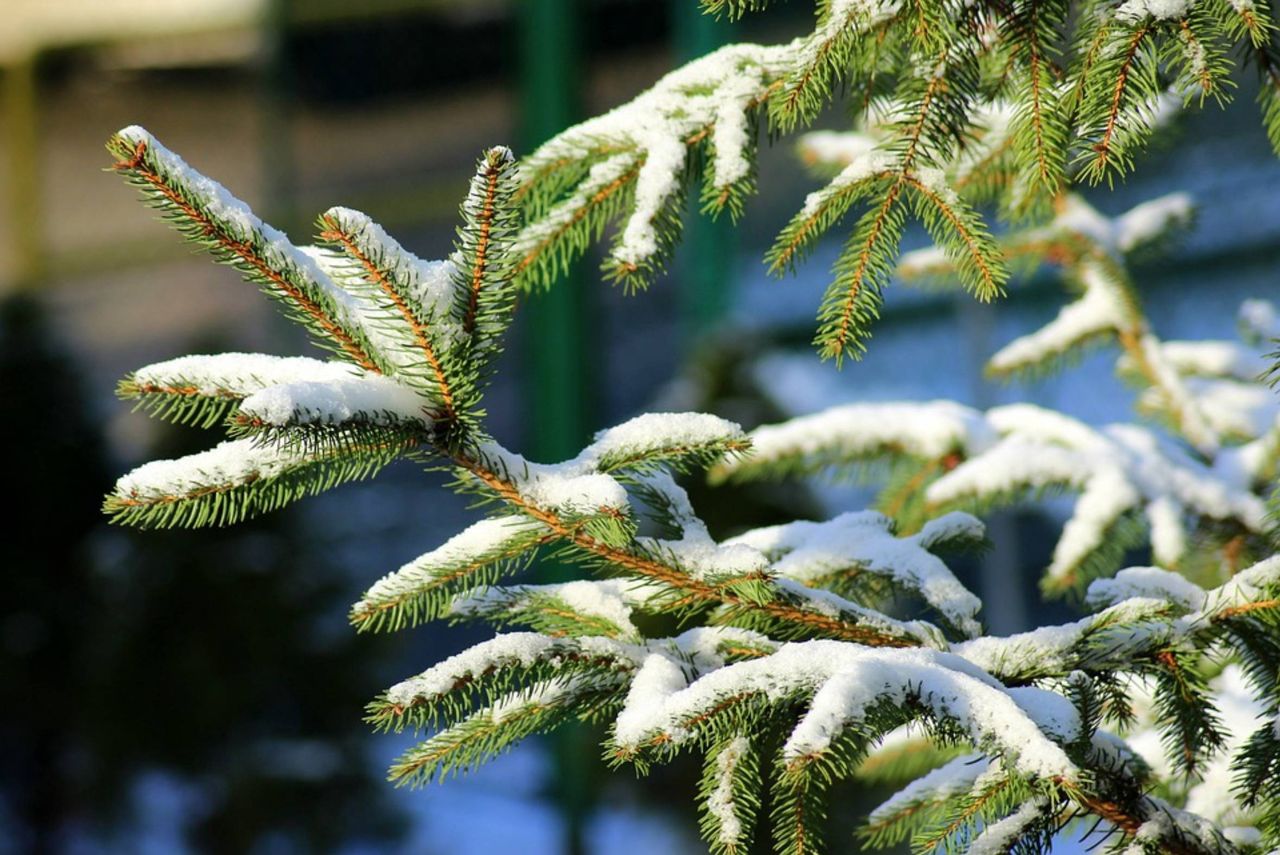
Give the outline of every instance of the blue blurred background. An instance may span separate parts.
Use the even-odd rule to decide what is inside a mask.
[[[678,764],[642,781],[603,770],[595,732],[532,742],[472,777],[420,792],[392,791],[381,775],[406,738],[372,735],[360,721],[363,704],[381,689],[480,638],[480,630],[431,627],[384,638],[357,637],[345,624],[346,607],[372,580],[424,552],[476,517],[438,478],[406,466],[230,531],[135,534],[105,527],[96,508],[115,476],[143,460],[206,448],[214,437],[149,422],[112,398],[115,381],[133,367],[193,351],[302,352],[306,345],[252,288],[182,244],[110,173],[102,143],[117,128],[137,122],[302,242],[316,213],[338,203],[366,210],[424,258],[448,253],[459,202],[479,151],[501,142],[525,151],[566,125],[635,96],[676,63],[731,40],[785,40],[808,27],[809,4],[793,4],[730,26],[698,17],[692,0],[5,0],[0,42],[0,187],[0,390],[12,501],[0,546],[9,581],[0,605],[0,852],[697,852],[693,766]],[[1063,297],[1052,276],[1021,284],[995,308],[937,293],[894,292],[867,359],[840,372],[818,363],[807,343],[833,247],[786,282],[765,279],[762,249],[814,185],[784,142],[762,149],[761,194],[736,228],[692,217],[673,271],[648,293],[631,298],[600,284],[591,258],[552,294],[524,305],[489,408],[498,438],[540,460],[570,456],[591,432],[649,407],[709,408],[750,425],[848,400],[951,398],[978,405],[1032,399],[1097,423],[1128,418],[1130,399],[1102,354],[1042,383],[995,388],[981,381],[981,360],[999,345],[1053,316]],[[1187,116],[1116,192],[1090,195],[1109,214],[1173,189],[1192,192],[1201,214],[1188,238],[1134,270],[1156,330],[1166,337],[1230,337],[1241,299],[1276,296],[1280,172],[1251,108],[1253,81],[1243,76],[1232,108]],[[963,573],[986,596],[988,625],[1004,633],[1052,618],[1031,593],[1055,534],[1053,516],[1027,511],[996,521],[999,548]],[[864,503],[864,493],[792,489],[697,493],[717,532]],[[873,796],[851,790],[838,822],[840,843]],[[835,107],[822,124],[841,128],[845,113]]]

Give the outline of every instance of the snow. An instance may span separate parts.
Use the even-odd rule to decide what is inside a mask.
[[[1155,567],[1131,567],[1119,571],[1113,578],[1097,579],[1090,584],[1085,601],[1094,608],[1115,605],[1131,598],[1166,599],[1189,611],[1198,611],[1204,607],[1206,595],[1205,591],[1181,575]]]
[[[1126,0],[1115,10],[1115,16],[1122,20],[1136,23],[1147,18],[1152,18],[1158,21],[1170,20],[1184,17],[1189,11],[1191,4],[1191,0]]]
[[[570,680],[550,680],[536,683],[524,690],[515,693],[491,705],[486,712],[492,723],[499,724],[513,715],[566,702],[572,700],[578,681]]]
[[[1255,380],[1267,366],[1257,352],[1231,341],[1164,341],[1160,347],[1163,357],[1179,374],[1212,377],[1232,377],[1236,379],[1250,381]],[[1121,365],[1128,367],[1129,362],[1126,356]]]
[[[892,534],[892,520],[878,512],[851,512],[821,523],[803,521],[751,531],[730,540],[726,544],[744,544],[769,555],[774,562],[771,569],[774,574],[811,585],[820,585],[827,575],[841,572],[870,573],[892,580],[896,585],[916,592],[966,635],[975,636],[982,630],[975,617],[982,603],[959,582],[942,561],[927,551],[925,543],[960,534],[981,536],[982,524],[968,514],[953,514],[937,521],[914,536],[899,539]]]
[[[353,612],[358,613],[370,611],[382,603],[407,596],[457,572],[458,568],[501,555],[520,543],[527,542],[531,534],[545,530],[544,526],[522,515],[510,515],[485,519],[473,524],[448,540],[439,547],[415,559],[377,581],[353,607]]]
[[[1264,339],[1271,339],[1280,337],[1280,314],[1273,303],[1267,300],[1259,299],[1246,300],[1240,307],[1238,317],[1240,325],[1248,336]]]
[[[281,357],[262,354],[233,352],[210,355],[190,355],[147,365],[132,372],[131,379],[146,392],[149,387],[156,387],[160,390],[188,390],[205,396],[245,397],[273,386],[297,382],[341,382],[364,373],[350,364],[312,359],[305,357]]]
[[[1035,332],[1021,337],[1006,345],[990,358],[988,365],[992,371],[1005,373],[1041,364],[1046,360],[1062,354],[1092,337],[1124,328],[1130,313],[1118,285],[1109,279],[1104,268],[1095,262],[1086,261],[1080,265],[1078,272],[1085,287],[1084,296],[1062,308],[1055,319]]]
[[[227,489],[278,476],[306,459],[305,455],[272,445],[261,445],[251,438],[223,442],[207,451],[171,460],[158,460],[147,463],[120,478],[115,484],[114,494],[118,497],[146,503],[215,490]]]
[[[979,743],[994,743],[1025,775],[1073,777],[1076,770],[1061,749],[1045,737],[1014,699],[982,671],[960,657],[927,649],[885,650],[832,641],[820,640],[785,644],[770,656],[728,665],[688,683],[686,673],[673,663],[647,659],[644,667],[652,669],[641,685],[638,677],[615,724],[614,739],[622,747],[634,747],[659,734],[678,744],[692,737],[687,724],[730,697],[757,694],[774,703],[813,692],[810,708],[785,743],[783,754],[790,762],[825,750],[844,727],[857,723],[871,705],[881,700],[902,703],[911,695],[938,714],[956,719]]]
[[[970,791],[974,785],[993,765],[990,759],[980,754],[969,754],[955,758],[912,781],[875,808],[871,813],[868,821],[870,825],[878,825],[901,813],[908,811],[915,805],[944,800]]]
[[[1269,429],[1280,415],[1280,400],[1271,389],[1255,382],[1247,383],[1230,380],[1209,380],[1191,376],[1183,381],[1190,396],[1194,399],[1197,411],[1202,415],[1210,430],[1230,437],[1257,438]],[[1143,403],[1152,400],[1144,394]]]
[[[709,446],[743,438],[744,433],[739,425],[716,416],[699,413],[673,413],[658,412],[643,414],[619,425],[597,432],[591,444],[574,460],[583,467],[612,457],[641,458],[654,454]]]
[[[813,415],[799,417],[781,424],[764,426],[750,432],[754,453],[741,461],[726,461],[717,468],[730,475],[739,466],[755,467],[768,462],[809,455],[836,455],[850,459],[881,453],[887,448],[900,448],[903,453],[926,459],[939,459],[958,449],[980,449],[995,441],[996,437],[980,412],[950,401],[933,401],[918,403],[852,404],[835,407]]]
[[[430,421],[424,413],[425,401],[413,390],[390,378],[375,374],[338,380],[293,382],[266,388],[247,397],[240,406],[241,415],[273,426],[308,425],[340,425],[355,422],[389,425],[410,422],[426,424]]]
[[[1111,640],[1113,659],[1127,649],[1141,649],[1148,638],[1168,626],[1165,616],[1167,605],[1165,599],[1136,597],[1116,604],[1102,613],[1067,624],[1045,626],[1005,637],[987,636],[951,645],[951,652],[962,657],[996,677],[1006,679],[1023,679],[1030,675],[1046,675],[1063,674],[1075,668],[1084,651],[1079,647],[1085,638],[1113,625],[1122,627],[1124,636]]]
[[[1212,519],[1234,519],[1255,533],[1265,529],[1266,510],[1262,500],[1216,470],[1211,470],[1150,431],[1131,425],[1112,425],[1096,430],[1062,415],[1025,404],[991,409],[986,420],[1004,436],[996,443],[942,476],[925,490],[929,503],[939,506],[1030,489],[1035,491],[1060,484],[1082,492],[1057,544],[1048,574],[1064,580],[1109,537],[1111,528],[1125,513],[1143,514],[1151,525],[1158,556],[1164,562],[1175,563],[1186,550],[1179,509]]]
[[[388,276],[419,315],[421,320],[429,322],[431,339],[438,346],[447,347],[457,343],[462,335],[462,328],[451,312],[460,295],[455,283],[456,267],[451,260],[426,261],[405,249],[380,226],[364,213],[343,207],[333,207],[322,218],[336,221],[362,253],[387,272]],[[363,278],[368,274],[360,263],[341,255],[334,262],[347,277]],[[414,360],[421,361],[421,354],[394,347],[400,367],[412,367]],[[386,296],[377,292],[378,305],[389,308]],[[375,319],[369,326],[380,326]]]
[[[1026,801],[1012,814],[986,826],[971,843],[965,855],[1005,855],[1028,827],[1039,818],[1049,805],[1045,798],[1037,796]]]
[[[1261,561],[1238,573],[1227,582],[1207,593],[1203,611],[1213,613],[1256,600],[1267,588],[1275,586],[1280,582],[1280,554]]]
[[[460,653],[443,660],[423,673],[392,686],[386,693],[388,703],[404,706],[435,699],[451,691],[461,683],[500,668],[529,667],[540,661],[555,661],[559,654],[581,651],[594,656],[616,659],[619,668],[627,669],[636,665],[636,648],[599,637],[591,637],[567,640],[529,632],[499,634]]]
[[[555,161],[584,159],[604,145],[624,152],[594,165],[587,178],[570,197],[524,229],[517,243],[532,250],[576,217],[598,191],[636,164],[641,163],[635,183],[633,206],[621,230],[613,258],[626,265],[640,266],[656,255],[660,245],[654,221],[679,193],[687,158],[686,139],[708,128],[715,151],[712,161],[712,184],[718,191],[727,189],[749,174],[751,138],[743,111],[779,76],[794,64],[798,42],[772,47],[747,44],[728,45],[672,72],[631,102],[563,132],[526,159],[520,168],[530,174]]]
[[[689,677],[682,665],[670,656],[659,653],[651,653],[645,659],[633,679],[623,707],[614,721],[614,740],[624,746],[638,746],[649,733],[658,729],[652,726],[652,722],[664,718],[666,699],[678,694],[689,686]]]
[[[632,605],[629,594],[632,582],[624,579],[578,580],[562,583],[495,587],[471,592],[455,599],[451,606],[451,613],[457,615],[485,615],[494,610],[502,611],[515,610],[527,607],[538,598],[547,597],[555,598],[577,614],[604,619],[631,637],[638,637],[639,633],[632,623]]]
[[[753,547],[737,543],[717,543],[710,535],[705,525],[697,516],[689,501],[686,491],[666,472],[648,473],[640,479],[647,487],[663,496],[667,503],[667,510],[681,530],[679,539],[636,538],[641,547],[664,556],[695,578],[716,581],[761,574],[768,568],[768,558]]]
[[[1175,225],[1184,225],[1189,222],[1194,212],[1194,205],[1189,193],[1172,193],[1137,205],[1114,220],[1115,244],[1120,251],[1125,253],[1163,234]]]
[[[576,459],[557,464],[536,464],[492,442],[486,442],[479,448],[479,456],[488,468],[509,479],[522,498],[540,508],[557,510],[576,515],[591,515],[609,511],[626,512],[630,506],[626,491],[622,485],[609,475],[592,471],[593,461]]]
[[[737,815],[733,791],[734,778],[739,763],[751,750],[750,742],[746,737],[740,735],[731,740],[716,756],[715,786],[709,794],[707,800],[707,809],[715,817],[719,827],[718,839],[721,844],[727,847],[736,845],[742,837],[742,824]]]
[[[602,509],[625,511],[630,507],[626,491],[620,483],[608,474],[596,470],[603,465],[617,466],[621,462],[641,462],[647,457],[678,452],[743,438],[739,425],[714,416],[696,413],[649,413],[597,433],[593,442],[574,458],[557,464],[536,464],[492,442],[485,443],[478,451],[490,468],[509,478],[523,497],[537,506],[581,514],[599,513]],[[689,519],[695,518],[689,509]]]
[[[249,240],[263,245],[267,262],[277,267],[293,269],[312,288],[330,304],[341,320],[353,327],[360,327],[358,309],[354,298],[340,287],[321,269],[312,256],[289,241],[284,233],[264,222],[253,213],[249,206],[234,196],[223,186],[193,169],[178,155],[168,149],[145,129],[135,125],[124,128],[116,134],[123,140],[136,145],[142,142],[171,181],[197,200],[210,217],[237,240]]]
[[[890,155],[872,149],[852,160],[825,186],[808,194],[797,217],[801,219],[809,219],[817,216],[830,201],[840,196],[843,191],[891,167],[894,161]]]

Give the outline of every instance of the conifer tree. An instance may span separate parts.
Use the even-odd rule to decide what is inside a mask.
[[[780,853],[820,852],[830,783],[859,776],[906,785],[866,819],[864,842],[883,846],[910,839],[914,852],[1044,852],[1063,830],[1096,835],[1116,852],[1260,853],[1280,848],[1280,565],[1267,501],[1280,455],[1277,401],[1262,376],[1276,313],[1262,302],[1245,307],[1246,342],[1166,342],[1147,323],[1125,257],[1187,216],[1186,199],[1167,197],[1107,220],[1070,190],[1123,176],[1172,103],[1228,99],[1234,56],[1261,71],[1263,124],[1280,143],[1272,13],[1258,0],[1130,0],[962,2],[823,0],[812,33],[782,46],[731,45],[673,72],[633,102],[557,136],[520,163],[503,147],[484,152],[460,211],[459,237],[446,261],[420,261],[363,214],[335,207],[318,218],[318,246],[298,246],[138,127],[110,139],[116,169],[189,238],[263,288],[329,352],[329,359],[238,354],[181,357],[134,371],[119,392],[156,416],[225,428],[231,437],[205,453],[147,464],[119,479],[105,506],[116,522],[145,527],[227,525],[375,472],[399,457],[447,470],[490,514],[372,585],[349,614],[358,631],[401,630],[432,620],[483,621],[501,631],[391,687],[368,706],[374,727],[424,734],[389,770],[393,781],[417,786],[473,769],[526,737],[574,720],[609,722],[606,758],[642,771],[688,750],[704,757],[702,831],[712,852],[740,853],[762,836]],[[486,432],[483,395],[516,301],[546,286],[619,219],[605,274],[633,289],[660,273],[677,242],[683,198],[696,186],[705,212],[738,216],[753,187],[756,138],[806,127],[842,86],[859,106],[856,132],[806,136],[801,150],[828,178],[781,233],[766,262],[783,272],[848,217],[852,225],[819,313],[818,350],[838,362],[861,353],[890,279],[920,277],[988,299],[999,296],[1011,268],[1055,264],[1078,296],[1048,325],[1003,347],[989,362],[994,375],[1054,369],[1085,345],[1119,345],[1118,369],[1137,383],[1139,409],[1158,424],[1093,427],[1027,404],[976,411],[951,402],[851,405],[748,433],[715,415],[649,413],[602,432],[571,461],[537,464],[500,445]],[[1049,490],[1079,494],[1043,580],[1046,594],[1071,598],[1088,612],[1077,621],[1004,638],[983,633],[980,602],[947,567],[946,556],[985,544],[979,512]],[[714,480],[824,475],[886,478],[879,510],[760,528],[717,543],[675,477],[706,470]],[[516,577],[543,556],[580,567],[577,581],[537,585]],[[898,258],[897,244],[909,217],[923,222],[938,248]],[[709,13],[739,16],[765,0],[706,0]],[[674,618],[683,632],[655,638],[651,614]],[[1151,566],[1120,568],[1129,548],[1149,548]],[[986,210],[1010,223],[997,240]]]

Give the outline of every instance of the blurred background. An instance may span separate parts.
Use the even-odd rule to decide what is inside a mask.
[[[106,527],[97,507],[116,476],[138,462],[207,448],[214,437],[145,420],[112,398],[115,381],[132,367],[187,353],[239,350],[300,354],[307,345],[253,288],[184,245],[111,174],[102,144],[115,129],[137,122],[302,242],[316,214],[337,203],[365,210],[424,258],[449,252],[458,204],[480,150],[504,142],[523,152],[572,122],[632,98],[677,63],[732,40],[783,41],[809,27],[810,4],[793,4],[730,26],[701,18],[691,0],[3,0],[0,48],[0,396],[13,489],[0,548],[9,577],[0,606],[0,852],[282,852],[700,852],[692,799],[697,768],[679,764],[640,781],[599,764],[598,734],[575,732],[527,744],[474,776],[418,792],[392,790],[381,778],[406,739],[369,733],[361,709],[377,691],[478,639],[481,631],[429,627],[388,637],[358,637],[346,626],[346,608],[371,581],[436,545],[476,516],[435,477],[406,466],[230,531],[137,533]],[[709,409],[751,425],[849,400],[949,398],[979,405],[1029,399],[1099,423],[1127,418],[1130,401],[1103,354],[1044,382],[995,388],[981,381],[982,359],[1000,344],[1052,317],[1063,298],[1052,276],[1022,283],[997,307],[898,288],[865,360],[842,371],[818,363],[807,343],[834,245],[786,282],[767,281],[760,258],[769,241],[813,186],[785,141],[762,149],[761,194],[737,227],[693,218],[671,274],[646,294],[630,298],[601,284],[591,258],[552,294],[525,304],[489,406],[498,438],[538,460],[571,456],[591,432],[646,409]],[[1123,187],[1091,196],[1109,214],[1173,189],[1192,192],[1200,212],[1197,228],[1135,271],[1156,330],[1166,337],[1231,337],[1240,300],[1276,296],[1280,171],[1256,122],[1251,79],[1242,76],[1235,106],[1187,115]],[[1053,508],[993,520],[998,549],[961,573],[988,600],[987,624],[1003,633],[1062,616],[1038,605],[1033,584],[1054,542]],[[862,491],[788,489],[695,490],[716,532],[863,505]],[[832,839],[840,842],[874,796],[850,790]],[[847,116],[837,105],[822,123],[841,128]]]

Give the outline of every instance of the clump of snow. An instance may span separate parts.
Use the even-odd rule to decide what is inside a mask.
[[[499,668],[531,666],[540,661],[557,662],[562,655],[582,653],[616,660],[618,669],[627,670],[638,666],[643,650],[630,645],[599,637],[561,639],[537,633],[517,632],[497,635],[440,662],[421,674],[396,684],[386,692],[388,703],[404,706],[437,698],[453,690],[461,684]]]
[[[764,426],[750,432],[754,453],[740,461],[726,461],[717,467],[718,472],[731,475],[737,468],[754,467],[776,460],[808,456],[826,456],[855,459],[881,453],[888,448],[900,448],[903,453],[926,459],[938,459],[958,449],[981,449],[994,442],[996,435],[979,411],[948,401],[934,401],[919,403],[853,404],[835,407],[816,414],[793,419],[781,424]]]
[[[372,375],[328,381],[300,381],[269,387],[246,398],[239,407],[243,416],[274,426],[307,425],[340,425],[355,421],[386,425],[408,422],[428,423],[429,419],[424,412],[425,401],[413,390],[388,377]]]
[[[630,637],[638,637],[639,633],[632,623],[632,602],[629,594],[632,583],[624,579],[601,580],[577,580],[561,583],[495,587],[471,592],[455,599],[451,606],[451,613],[458,615],[485,615],[497,611],[518,610],[529,606],[538,599],[548,597],[556,599],[577,614],[604,619]]]
[[[1155,567],[1130,567],[1118,572],[1114,577],[1094,580],[1089,586],[1085,601],[1094,608],[1116,605],[1130,598],[1164,599],[1175,603],[1188,611],[1197,611],[1205,607],[1205,591],[1179,574]]]
[[[737,815],[737,806],[734,798],[733,785],[737,769],[742,760],[751,750],[750,741],[744,736],[739,735],[722,748],[716,757],[715,786],[707,796],[707,809],[716,819],[719,826],[718,840],[725,846],[735,846],[741,838],[743,830],[741,822]]]
[[[366,214],[344,207],[335,207],[328,210],[322,218],[336,222],[364,256],[377,265],[393,283],[421,320],[430,323],[429,335],[437,346],[449,347],[459,341],[463,331],[452,312],[455,303],[461,298],[455,281],[456,267],[452,260],[424,260],[407,250]],[[341,281],[364,280],[369,275],[361,263],[344,256],[330,257]],[[421,360],[421,354],[396,348],[397,364],[404,368],[413,367],[413,359]],[[380,305],[387,306],[388,295],[376,295]],[[368,325],[377,328],[379,324],[376,319]]]
[[[1163,234],[1173,226],[1187,224],[1194,212],[1194,203],[1187,193],[1173,193],[1138,204],[1114,220],[1115,245],[1122,252],[1127,252]]]
[[[1181,18],[1187,14],[1190,8],[1191,0],[1125,0],[1115,11],[1116,17],[1122,20],[1133,22],[1137,22],[1147,18],[1151,18],[1160,21]]]
[[[596,434],[592,442],[575,460],[584,465],[613,458],[640,459],[657,453],[704,447],[744,438],[744,433],[739,425],[716,416],[702,413],[646,413],[614,427],[603,430]]]
[[[876,512],[845,513],[827,522],[817,523],[803,521],[750,531],[726,543],[749,545],[773,558],[772,570],[776,575],[808,584],[820,585],[825,577],[838,572],[866,572],[892,580],[896,586],[915,591],[967,636],[980,634],[981,627],[975,617],[982,603],[959,582],[942,561],[928,551],[925,544],[961,533],[981,533],[982,524],[968,514],[956,514],[934,521],[917,535],[905,538],[894,537],[891,519]]]
[[[1122,294],[1099,265],[1087,262],[1080,266],[1080,275],[1087,288],[1080,299],[1061,309],[1057,317],[1047,325],[1006,345],[991,357],[988,364],[991,370],[1004,373],[1040,364],[1045,360],[1064,353],[1088,338],[1122,329],[1128,321],[1130,313]]]
[[[146,503],[216,490],[227,489],[278,476],[307,459],[304,454],[271,444],[259,444],[250,438],[223,442],[207,451],[175,459],[151,461],[122,476],[115,484],[114,494],[122,498]]]
[[[1195,460],[1150,431],[1131,425],[1111,425],[1098,431],[1070,418],[1027,405],[995,408],[988,413],[988,422],[1004,435],[998,442],[939,478],[925,490],[930,504],[944,505],[981,497],[1064,485],[1082,493],[1058,543],[1049,570],[1050,577],[1065,579],[1105,542],[1112,527],[1128,514],[1144,515],[1155,531],[1159,559],[1172,563],[1179,559],[1186,544],[1178,523],[1183,509],[1211,519],[1233,519],[1255,532],[1265,528],[1265,505],[1258,497]]]
[[[192,198],[197,200],[205,213],[234,239],[258,244],[263,248],[266,261],[275,267],[291,269],[318,295],[327,301],[343,322],[354,328],[361,327],[358,307],[354,297],[336,284],[320,267],[312,256],[291,242],[284,233],[264,222],[254,214],[248,205],[234,196],[223,186],[192,168],[178,155],[167,148],[145,129],[135,125],[124,128],[116,134],[123,140],[134,145],[143,144],[171,182],[180,187]]]
[[[609,475],[593,471],[593,461],[575,459],[558,464],[540,464],[531,462],[493,442],[486,442],[479,450],[480,457],[490,469],[509,479],[523,498],[537,507],[557,510],[571,514],[589,515],[604,512],[627,512],[630,506],[626,491],[620,483]]]
[[[362,374],[358,368],[346,363],[325,361],[303,357],[282,357],[263,354],[233,352],[210,355],[190,355],[147,365],[132,372],[132,380],[145,390],[150,387],[161,389],[188,389],[199,395],[245,397],[273,386],[298,382],[341,382]]]
[[[689,682],[684,672],[669,662],[645,661],[653,670],[641,688],[634,684],[615,726],[614,740],[623,747],[636,747],[657,734],[678,743],[690,738],[689,723],[728,698],[756,694],[775,702],[812,693],[809,710],[790,735],[782,752],[791,762],[825,750],[844,727],[857,723],[872,705],[881,701],[904,703],[909,695],[932,709],[935,714],[955,719],[981,744],[989,745],[1007,755],[1019,770],[1030,775],[1074,777],[1075,769],[1060,747],[1047,738],[1010,695],[982,671],[961,658],[926,649],[884,650],[837,642],[822,640],[785,644],[770,656],[729,665]]]
[[[528,543],[531,536],[546,531],[546,527],[523,515],[510,515],[489,518],[476,522],[435,549],[420,556],[377,581],[352,608],[357,614],[377,608],[379,604],[407,596],[457,572],[459,567],[471,566],[503,556],[517,545]]]
[[[869,825],[877,825],[922,803],[941,801],[970,791],[978,780],[984,776],[994,765],[990,759],[980,754],[968,754],[953,759],[912,781],[874,809],[869,816]]]
[[[795,43],[773,47],[745,44],[726,46],[672,72],[643,94],[612,111],[564,131],[525,160],[520,168],[528,174],[565,158],[582,159],[604,146],[623,152],[594,165],[586,180],[566,199],[524,229],[516,242],[527,250],[535,249],[577,217],[598,191],[630,170],[638,167],[632,208],[622,228],[613,258],[626,265],[640,266],[656,255],[660,246],[655,221],[678,193],[687,161],[687,138],[708,130],[713,151],[712,186],[725,191],[749,174],[751,138],[744,114],[771,83],[795,63]]]
[[[1048,806],[1047,800],[1038,796],[1028,800],[1009,816],[987,825],[970,844],[966,855],[1003,855],[1011,850],[1013,845],[1033,822],[1039,819]]]

